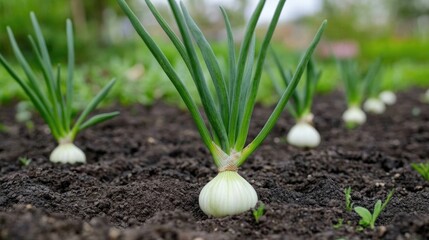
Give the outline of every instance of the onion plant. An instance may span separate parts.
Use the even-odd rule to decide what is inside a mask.
[[[367,93],[372,94],[371,91],[372,91],[371,87],[377,87],[373,82],[378,71],[379,65],[380,64],[378,61],[372,65],[364,78],[360,76],[356,62],[350,59],[343,59],[337,61],[340,69],[342,79],[344,83],[347,100],[348,109],[344,112],[342,117],[345,123],[348,128],[353,128],[366,122],[366,114],[362,111],[361,106],[364,100]]]
[[[117,0],[121,7],[130,20],[135,29],[176,88],[190,112],[204,143],[209,150],[219,171],[218,175],[203,188],[199,196],[199,205],[203,212],[210,216],[219,217],[236,214],[247,211],[255,206],[258,200],[256,192],[252,186],[237,173],[238,169],[261,144],[272,129],[297,85],[321,37],[326,25],[326,20],[321,26],[315,37],[300,62],[290,84],[283,94],[273,112],[256,138],[246,145],[250,122],[268,48],[285,2],[285,0],[279,0],[265,36],[257,54],[255,51],[256,47],[255,29],[266,1],[260,0],[247,25],[237,58],[234,38],[227,12],[221,8],[227,32],[229,54],[228,69],[222,69],[211,46],[182,3],[180,5],[174,0],[167,0],[182,38],[179,38],[153,5],[150,0],[146,0],[148,7],[177,50],[184,61],[197,88],[204,112],[208,120],[206,124],[193,98],[189,93],[188,86],[184,85],[182,77],[177,73],[160,48],[124,0]],[[206,77],[203,73],[203,62],[206,67],[215,89],[210,92]]]
[[[118,115],[118,112],[105,113],[96,115],[88,119],[88,116],[105,97],[114,84],[115,80],[110,81],[94,98],[85,108],[76,121],[73,121],[73,113],[72,109],[73,97],[73,77],[75,56],[74,55],[74,45],[72,23],[68,19],[66,23],[68,54],[68,67],[66,81],[62,80],[60,64],[55,68],[51,65],[51,60],[45,40],[35,14],[30,14],[33,27],[35,31],[35,39],[31,36],[28,37],[36,57],[38,66],[41,71],[42,78],[37,74],[33,70],[21,51],[16,41],[13,33],[10,27],[7,28],[8,35],[12,46],[13,51],[26,76],[27,80],[23,78],[13,69],[8,61],[0,54],[0,62],[10,75],[20,86],[48,126],[53,136],[59,145],[53,151],[50,156],[51,162],[66,163],[77,163],[86,161],[85,153],[73,144],[73,142],[76,136],[80,131],[96,124],[107,120]]]
[[[367,100],[364,103],[363,107],[366,112],[377,114],[381,114],[385,112],[386,107],[385,104],[380,97],[381,91],[381,80],[378,76],[380,71],[381,65],[381,61],[378,59],[371,65],[368,71],[365,79]]]
[[[389,90],[382,90],[379,95],[379,99],[386,105],[394,105],[396,103],[397,99],[396,95],[393,91]]]
[[[292,100],[286,105],[289,112],[295,119],[296,123],[290,130],[287,136],[287,140],[289,144],[299,147],[316,147],[320,144],[321,138],[319,133],[313,126],[313,120],[314,116],[311,111],[313,99],[318,81],[321,75],[321,71],[317,69],[313,60],[310,60],[307,66],[306,79],[303,89],[296,89],[292,95]],[[282,81],[277,82],[276,76],[267,65],[267,71],[272,79],[273,82],[276,89],[279,94],[283,94],[285,88],[291,83],[292,77],[291,71],[283,68],[280,58],[273,50],[272,53],[274,61]],[[283,85],[279,84],[282,82]]]
[[[347,99],[347,103],[348,107],[346,111],[342,115],[343,120],[348,128],[353,128],[364,123],[366,120],[366,115],[361,109],[361,105],[364,97],[365,87],[358,75],[357,66],[355,62],[349,59],[345,59],[340,61],[339,59],[338,64],[340,68],[341,76],[344,83],[345,88],[345,92]]]
[[[424,102],[425,102],[429,103],[429,88],[425,93],[423,97]]]

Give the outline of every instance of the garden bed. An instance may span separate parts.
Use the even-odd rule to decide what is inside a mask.
[[[6,125],[9,131],[0,133],[0,239],[143,239],[194,239],[200,237],[204,239],[293,239],[366,239],[429,238],[429,185],[410,166],[410,162],[429,161],[429,106],[418,101],[423,90],[413,89],[398,95],[399,102],[381,116],[370,116],[364,126],[354,130],[346,130],[340,118],[345,108],[343,96],[337,93],[317,97],[314,103],[315,124],[322,137],[322,144],[314,150],[303,150],[292,147],[285,143],[286,133],[293,123],[291,117],[285,113],[259,150],[238,170],[254,187],[260,199],[266,206],[266,213],[257,224],[250,211],[244,214],[220,219],[208,218],[198,207],[198,194],[202,187],[217,174],[209,153],[204,146],[190,116],[186,111],[160,103],[147,108],[139,105],[118,107],[122,114],[117,118],[85,131],[77,138],[76,144],[87,153],[88,165],[54,165],[48,161],[49,152],[56,146],[45,126],[37,124],[33,132],[29,133],[25,127],[14,123],[14,106],[0,107],[0,122]],[[378,198],[384,200],[389,190],[396,189],[392,199],[377,221],[375,230],[357,231],[359,218],[355,212],[346,212],[343,188],[352,187],[352,199],[355,204],[371,209]],[[255,110],[250,139],[256,135],[273,108],[258,106]],[[18,160],[19,156],[33,159],[28,166],[22,166]],[[334,227],[340,217],[345,220],[343,226]]]

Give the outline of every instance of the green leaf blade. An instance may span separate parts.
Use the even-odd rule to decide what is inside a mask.
[[[79,131],[81,131],[85,129],[95,125],[113,118],[119,115],[120,113],[116,111],[117,112],[105,113],[96,115],[92,117],[80,125],[82,126],[79,127]]]
[[[320,27],[313,40],[300,62],[290,84],[285,91],[268,120],[260,132],[252,142],[243,150],[242,155],[238,162],[238,166],[242,165],[249,155],[253,153],[260,145],[267,136],[274,126],[282,112],[292,94],[296,87],[303,73],[306,66],[319,42],[326,27],[327,21],[325,20]]]
[[[113,86],[117,80],[113,79],[94,97],[81,114],[75,124],[72,130],[71,137],[73,139],[74,139],[83,122],[87,117],[97,106],[106,96]]]

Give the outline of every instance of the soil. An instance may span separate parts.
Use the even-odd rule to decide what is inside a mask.
[[[48,161],[50,151],[55,147],[55,143],[38,117],[32,131],[14,121],[14,104],[0,108],[0,121],[8,130],[0,132],[0,239],[295,239],[429,239],[429,184],[410,167],[410,163],[429,161],[429,106],[418,101],[422,90],[414,89],[399,94],[397,104],[388,108],[386,114],[379,116],[369,115],[367,123],[357,129],[347,130],[339,117],[345,109],[342,93],[334,93],[316,98],[314,105],[315,125],[322,135],[322,144],[316,149],[298,149],[287,144],[284,137],[294,122],[286,112],[264,143],[240,169],[239,173],[253,185],[267,211],[257,224],[251,211],[239,215],[217,219],[208,217],[198,207],[198,195],[202,187],[216,175],[216,169],[209,154],[202,142],[187,111],[161,103],[148,107],[138,105],[112,108],[121,110],[120,117],[84,131],[76,140],[76,144],[86,152],[88,163],[84,165],[55,165]],[[345,211],[344,188],[351,186],[354,206],[364,206],[371,210],[377,199],[384,200],[390,190],[395,189],[393,198],[376,222],[376,229],[359,229],[357,213]],[[249,139],[254,137],[272,111],[272,107],[256,106]],[[30,165],[23,166],[19,161],[20,156],[31,159]],[[343,218],[345,224],[335,226]]]

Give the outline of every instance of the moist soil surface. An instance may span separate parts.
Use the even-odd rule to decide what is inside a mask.
[[[112,108],[122,111],[119,117],[82,132],[74,142],[87,154],[88,163],[84,165],[61,165],[50,163],[48,159],[55,143],[44,124],[36,116],[34,129],[30,131],[22,124],[14,122],[15,106],[11,104],[0,108],[0,122],[7,127],[0,134],[0,239],[296,239],[429,239],[429,184],[411,168],[410,163],[429,161],[429,105],[419,102],[422,90],[414,89],[398,94],[399,102],[381,116],[369,115],[366,124],[354,130],[346,129],[340,118],[345,108],[343,95],[337,92],[317,97],[314,104],[315,125],[322,137],[322,144],[315,149],[299,149],[286,144],[285,137],[294,122],[285,112],[264,143],[239,170],[240,174],[252,184],[267,210],[257,224],[251,211],[235,216],[220,218],[207,217],[198,207],[198,195],[203,186],[216,176],[217,170],[208,151],[203,144],[188,112],[162,103],[147,107],[139,105]],[[390,190],[395,190],[392,200],[378,218],[375,230],[359,229],[357,213],[345,211],[344,188],[351,186],[353,206],[363,206],[371,210],[378,199],[384,200]],[[256,106],[249,139],[257,134],[274,107]],[[31,162],[26,166],[19,162],[20,157],[30,158]],[[337,224],[343,218],[343,225]]]

